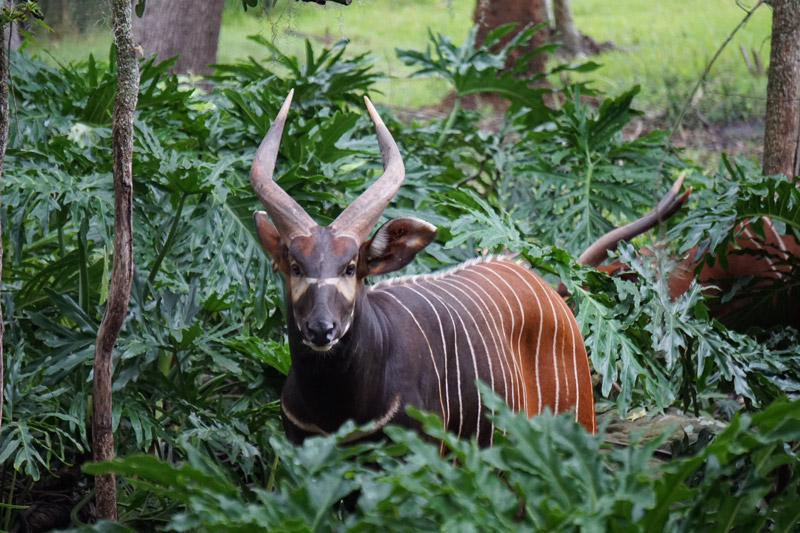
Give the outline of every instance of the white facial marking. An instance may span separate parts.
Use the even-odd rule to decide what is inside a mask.
[[[336,285],[339,279],[340,278],[324,278],[320,279],[316,278],[309,277],[305,278],[305,283],[312,285],[317,285],[321,286],[328,285]]]
[[[291,286],[291,297],[294,302],[298,301],[306,292],[310,286],[320,287],[329,286],[334,286],[339,294],[348,302],[352,302],[355,298],[356,284],[356,280],[355,276],[349,277],[343,276],[332,278],[318,278],[308,277],[304,278],[296,277],[292,279]]]

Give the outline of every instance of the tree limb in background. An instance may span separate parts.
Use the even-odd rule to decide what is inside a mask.
[[[473,20],[479,27],[476,40],[477,44],[482,44],[490,32],[499,26],[509,23],[515,23],[516,27],[513,31],[505,35],[496,46],[499,48],[506,45],[518,32],[523,30],[529,24],[536,25],[547,19],[542,0],[478,0],[473,14]],[[548,36],[547,28],[543,28],[534,34],[533,38],[524,45],[517,48],[511,53],[507,61],[508,68],[521,56],[532,51],[543,44]],[[546,66],[546,53],[539,53],[530,58],[523,74],[530,76],[544,73]]]
[[[114,104],[112,124],[113,175],[114,191],[114,245],[112,274],[108,300],[104,316],[98,331],[94,362],[93,407],[92,427],[94,460],[98,462],[112,459],[114,455],[114,443],[112,429],[112,351],[127,314],[133,275],[132,240],[132,174],[133,124],[138,95],[139,81],[138,63],[131,25],[131,0],[113,0],[111,4],[118,76]],[[116,496],[116,482],[114,474],[106,474],[95,477],[95,493],[98,519],[117,519]]]
[[[569,0],[553,0],[553,16],[555,23],[555,32],[558,38],[562,43],[562,49],[570,56],[576,56],[584,53],[582,37],[575,24],[573,19],[571,6]]]
[[[8,79],[9,75],[8,68],[8,48],[4,39],[0,46],[0,86],[0,178],[2,175],[2,169],[5,157],[8,140],[9,126],[9,92]],[[4,355],[2,346],[4,331],[2,303],[0,300],[0,429],[2,425],[4,378]],[[2,262],[3,258],[2,235],[2,228],[0,225],[0,280],[2,277]],[[6,27],[10,22],[3,21],[0,36],[5,34]]]
[[[214,72],[210,65],[216,63],[221,20],[225,0],[204,0],[200,2],[193,0],[149,0],[140,17],[133,19],[134,34],[146,57],[156,54],[159,62],[175,56],[179,56],[176,62],[168,68],[169,72],[184,74],[206,75]]]
[[[685,114],[692,102],[696,93],[704,82],[712,67],[717,59],[740,28],[741,29],[757,10],[767,0],[758,0],[755,5],[751,8],[737,25],[726,38],[716,51],[714,55],[708,63],[693,88],[687,96],[673,125],[670,130],[670,135],[674,134],[681,124]]]
[[[795,173],[795,160],[800,132],[800,116],[798,112],[798,94],[800,87],[800,0],[768,0],[773,9],[770,61],[768,72],[767,97],[765,124],[763,171],[765,175],[783,174],[791,178]]]

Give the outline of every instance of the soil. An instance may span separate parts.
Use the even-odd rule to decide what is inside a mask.
[[[671,140],[674,146],[687,149],[689,156],[702,166],[710,170],[714,169],[719,161],[721,153],[725,152],[732,158],[739,156],[750,158],[757,158],[761,164],[763,153],[763,147],[764,125],[763,120],[751,119],[746,121],[726,123],[708,123],[696,128],[688,129],[681,128],[674,133]]]

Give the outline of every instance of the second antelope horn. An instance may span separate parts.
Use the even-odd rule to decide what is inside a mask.
[[[394,140],[369,99],[365,95],[364,99],[375,128],[384,169],[383,175],[344,210],[331,224],[330,228],[338,235],[348,235],[354,238],[359,243],[365,240],[379,219],[382,213],[403,182],[405,170],[401,155]]]

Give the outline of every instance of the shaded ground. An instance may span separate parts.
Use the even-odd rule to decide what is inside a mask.
[[[679,127],[671,138],[673,146],[684,149],[685,157],[711,172],[717,169],[723,151],[733,158],[740,156],[748,158],[756,158],[761,161],[763,153],[763,139],[764,127],[763,120],[753,118],[745,121],[725,122],[707,122],[691,127]],[[623,135],[631,138],[635,138],[656,128],[667,128],[662,124],[644,117],[638,117],[623,129]]]
[[[721,152],[727,152],[731,157],[742,156],[749,158],[756,157],[761,163],[763,152],[763,145],[764,125],[762,120],[753,119],[743,122],[737,122],[724,124],[714,123],[695,129],[678,131],[672,138],[673,144],[687,149],[687,155],[707,169],[715,169],[719,162]]]

